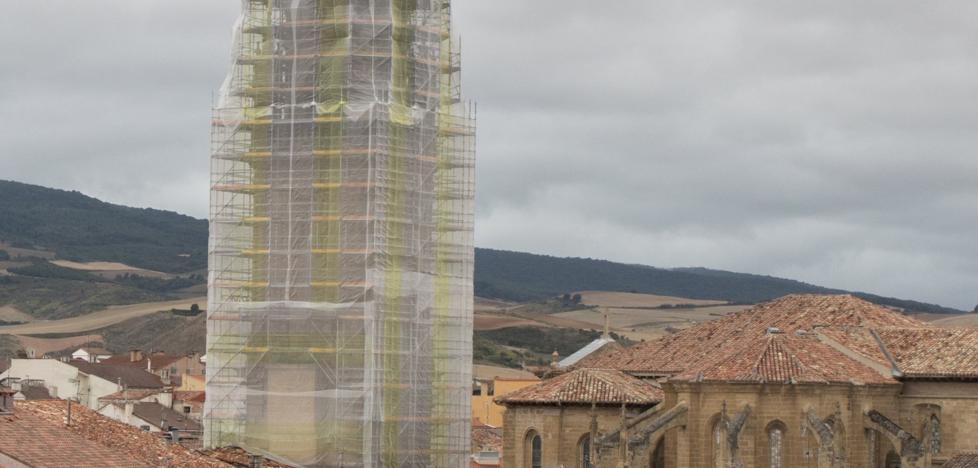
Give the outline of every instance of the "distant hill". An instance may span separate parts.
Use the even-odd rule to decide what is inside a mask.
[[[0,181],[0,239],[3,243],[42,247],[55,252],[59,258],[77,261],[112,261],[152,270],[174,273],[192,272],[206,268],[207,221],[166,211],[134,208],[110,204],[78,193],[13,182]],[[574,291],[599,290],[646,293],[700,299],[713,299],[741,303],[754,303],[793,293],[842,293],[846,292],[787,279],[699,268],[665,269],[584,258],[561,258],[534,254],[476,248],[475,291],[478,296],[515,301],[535,301]],[[857,293],[870,301],[920,312],[943,313],[961,313],[956,310],[937,305]],[[45,265],[47,275],[59,272]]]
[[[585,258],[563,258],[525,253],[490,249],[476,249],[475,276],[475,291],[478,296],[524,302],[548,298],[572,291],[597,290],[632,292],[699,299],[725,300],[735,303],[756,303],[795,293],[844,294],[850,291],[828,288],[788,279],[700,268],[665,269]],[[941,313],[961,313],[961,311],[938,305],[886,297],[858,292],[854,294],[872,302],[918,312]]]
[[[173,273],[183,273],[206,268],[208,226],[206,221],[162,210],[133,208],[106,203],[80,193],[0,180],[0,241],[13,245],[40,246],[56,252],[59,258],[76,261],[107,261],[123,263],[142,268]]]

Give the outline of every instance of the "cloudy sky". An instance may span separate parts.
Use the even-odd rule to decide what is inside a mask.
[[[970,309],[978,302],[978,32],[978,1],[843,0],[803,1],[772,0],[673,2],[642,0],[455,0],[457,30],[462,37],[465,91],[480,104],[477,245],[566,256],[584,256],[660,266],[701,266],[789,277],[823,285],[924,300]],[[205,217],[207,208],[209,107],[229,62],[230,28],[239,8],[234,0],[0,0],[0,177],[79,191],[116,203],[163,208]]]

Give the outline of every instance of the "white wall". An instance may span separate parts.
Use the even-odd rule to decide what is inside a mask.
[[[87,401],[82,402],[91,409],[98,409],[99,405],[98,399],[121,390],[117,382],[111,382],[96,376],[82,374],[82,379],[88,390],[87,395],[82,395],[82,397],[87,397]]]
[[[82,404],[89,408],[97,410],[99,406],[98,399],[102,397],[119,391],[121,387],[115,382],[110,382],[99,377],[89,375],[79,372],[77,368],[66,363],[52,359],[13,359],[10,367],[7,371],[0,375],[0,379],[7,377],[44,380],[44,384],[48,389],[52,397],[64,399],[77,399]],[[71,381],[76,379],[77,383]]]
[[[52,397],[64,399],[77,397],[78,386],[70,381],[79,377],[78,369],[60,361],[51,359],[12,359],[10,368],[0,376],[0,380],[5,377],[43,380]]]

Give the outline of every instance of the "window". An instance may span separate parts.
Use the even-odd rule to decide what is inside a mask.
[[[894,451],[890,450],[887,454],[885,460],[885,468],[900,468],[902,462],[899,455]]]
[[[665,468],[665,449],[664,436],[659,438],[658,442],[656,444],[653,452],[651,456],[650,465],[651,468]]]
[[[865,430],[867,445],[867,466],[870,468],[878,468],[878,464],[877,460],[879,449],[879,444],[878,433],[872,429],[867,429]]]
[[[183,408],[183,412],[186,414],[190,414],[191,410],[191,407],[189,406],[184,406]]]
[[[542,437],[535,431],[531,430],[526,434],[524,455],[525,459],[524,466],[528,468],[542,468]]]
[[[712,427],[712,435],[711,439],[712,443],[712,454],[713,462],[712,466],[715,468],[726,468],[726,445],[727,433],[725,424],[721,418],[717,417]]]
[[[783,468],[783,461],[784,431],[780,425],[772,425],[768,430],[769,462],[769,466],[772,468]]]
[[[578,444],[578,466],[581,468],[592,468],[591,457],[591,443],[590,434],[585,434],[580,440]]]

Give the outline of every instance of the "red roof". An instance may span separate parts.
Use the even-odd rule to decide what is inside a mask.
[[[599,369],[580,369],[543,381],[538,384],[519,389],[496,398],[496,403],[509,404],[595,404],[605,404],[652,405],[663,400],[663,392],[657,384],[632,377],[619,371]]]
[[[791,336],[778,333],[752,339],[746,339],[736,343],[737,347],[727,356],[689,369],[669,380],[716,381],[762,383],[770,382],[791,383],[850,383],[873,384],[896,384],[894,379],[847,356],[841,352],[819,341],[813,336]]]
[[[177,401],[191,402],[195,402],[204,403],[207,394],[203,391],[175,391],[174,394],[174,400]]]
[[[819,330],[820,334],[838,343],[883,366],[898,371],[902,379],[974,379],[978,378],[978,328],[952,328],[918,327],[910,328],[883,327],[874,329],[860,328]]]
[[[131,460],[126,454],[118,452],[73,433],[62,426],[50,423],[28,412],[16,410],[13,415],[0,416],[0,452],[29,466],[65,466],[73,460],[79,461],[83,460],[91,466],[117,467],[156,466],[141,460]]]
[[[22,401],[16,403],[13,416],[0,417],[0,451],[33,466],[57,466],[76,465],[113,467],[160,466],[228,467],[225,463],[196,453],[178,444],[171,444],[156,435],[108,418],[78,404],[72,405],[72,426],[65,426],[64,421],[67,415],[67,402],[62,400]]]
[[[610,368],[636,374],[671,376],[715,362],[719,359],[748,350],[751,344],[767,335],[771,328],[786,335],[794,335],[828,327],[843,329],[857,327],[902,327],[927,328],[928,325],[887,308],[875,305],[849,295],[828,296],[822,295],[791,295],[738,312],[713,321],[703,323],[658,340],[639,344],[619,352],[606,354],[588,362],[587,367]]]

